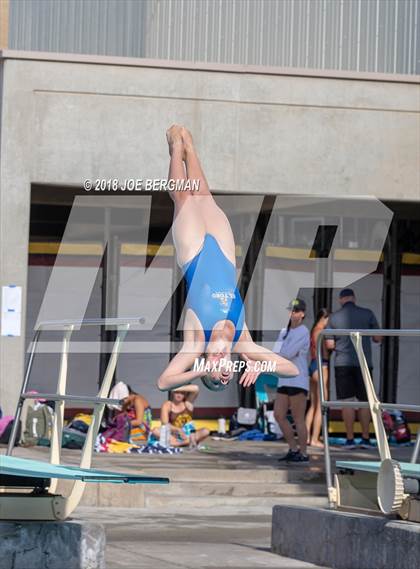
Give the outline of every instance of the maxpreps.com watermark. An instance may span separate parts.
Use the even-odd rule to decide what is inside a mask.
[[[215,362],[206,361],[202,358],[196,358],[194,361],[193,371],[198,372],[208,373],[225,371],[232,372],[240,372],[244,371],[247,372],[251,371],[258,372],[276,372],[276,363],[272,361],[253,361],[252,364],[248,361],[238,360],[234,361],[223,358]]]
[[[116,178],[108,179],[88,179],[84,180],[83,184],[85,191],[107,192],[118,191],[125,191],[129,192],[138,191],[198,191],[200,186],[200,179],[180,179],[176,180],[158,179],[128,179],[120,180]]]

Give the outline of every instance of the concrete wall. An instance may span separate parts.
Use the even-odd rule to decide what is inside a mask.
[[[245,192],[330,195],[341,196],[370,194],[385,199],[419,199],[418,153],[420,146],[420,87],[410,78],[401,83],[379,79],[374,81],[274,74],[245,73],[244,69],[200,70],[193,65],[184,69],[155,67],[137,60],[115,60],[103,58],[100,64],[82,57],[75,61],[46,60],[44,56],[5,52],[3,62],[4,78],[2,92],[0,196],[0,236],[1,284],[23,285],[26,298],[30,194],[30,183],[80,186],[85,178],[163,178],[167,173],[166,127],[174,122],[186,123],[193,132],[211,187],[216,190]],[[19,338],[0,337],[0,385],[2,410],[10,412],[14,406],[22,378],[24,355],[24,333]]]

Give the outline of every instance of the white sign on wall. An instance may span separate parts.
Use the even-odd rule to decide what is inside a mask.
[[[22,299],[22,287],[14,285],[2,286],[1,318],[1,336],[21,336],[21,321]]]

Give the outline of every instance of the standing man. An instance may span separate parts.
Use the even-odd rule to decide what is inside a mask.
[[[367,395],[360,367],[355,349],[349,336],[327,337],[326,344],[327,349],[335,351],[335,375],[337,399],[345,401],[367,401]],[[360,307],[355,304],[356,299],[353,289],[345,288],[339,294],[339,301],[342,307],[330,316],[328,328],[335,329],[376,329],[380,327],[373,312],[369,309]],[[351,408],[343,408],[342,413],[347,435],[346,448],[355,448],[354,435],[355,409]],[[368,408],[358,409],[358,417],[362,427],[362,437],[361,448],[369,448],[370,444],[369,436],[370,412]],[[371,337],[363,336],[362,341],[363,348],[367,363],[371,373],[373,368],[372,362]],[[373,336],[372,340],[377,343],[381,343],[382,336]]]

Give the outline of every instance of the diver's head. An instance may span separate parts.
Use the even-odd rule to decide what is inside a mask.
[[[225,383],[223,383],[219,380],[213,379],[210,374],[207,374],[207,375],[201,378],[203,385],[207,388],[212,391],[222,391],[228,388],[229,382]]]
[[[210,389],[219,390],[219,384],[223,390],[233,378],[233,365],[231,355],[232,345],[235,332],[235,325],[229,320],[217,322],[213,329],[207,346],[205,352],[205,359],[206,369],[210,370],[207,375],[207,382],[202,382]]]
[[[233,377],[231,351],[232,343],[223,336],[219,336],[214,339],[211,338],[206,350],[206,365],[210,364],[209,378],[215,381],[219,381],[225,385],[229,383]]]

